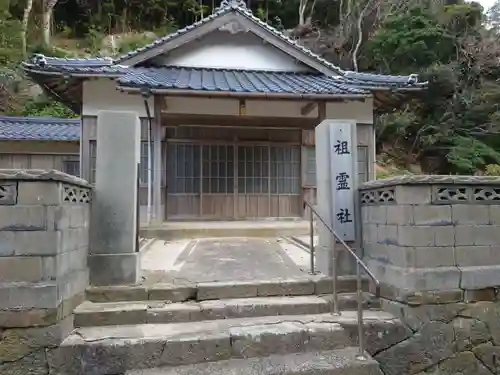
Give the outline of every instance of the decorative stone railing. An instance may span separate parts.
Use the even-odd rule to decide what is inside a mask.
[[[47,368],[47,348],[56,346],[73,328],[71,313],[76,306],[82,302],[88,282],[87,258],[88,254],[91,186],[85,181],[57,171],[33,170],[0,170],[0,374],[14,374],[29,373],[44,374]]]
[[[383,180],[373,181],[363,184],[360,189],[360,197],[362,216],[362,230],[364,254],[367,263],[384,285],[383,292],[389,298],[411,303],[455,301],[472,298],[476,299],[494,295],[494,288],[500,286],[500,178],[494,177],[450,176],[405,176]]]

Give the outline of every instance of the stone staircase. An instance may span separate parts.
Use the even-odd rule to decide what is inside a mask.
[[[384,348],[384,336],[400,329],[400,323],[391,315],[378,310],[378,303],[369,293],[365,293],[364,319],[367,353],[364,359],[358,359],[357,335],[358,331],[354,280],[347,278],[341,280],[339,300],[342,311],[340,316],[331,314],[331,295],[327,292],[332,280],[319,277],[310,277],[305,279],[201,283],[194,286],[189,285],[157,284],[148,286],[92,288],[88,291],[88,300],[75,310],[75,330],[59,347],[48,352],[50,375],[179,375],[183,374],[260,375],[296,374],[305,375],[382,375],[377,362],[369,356]]]

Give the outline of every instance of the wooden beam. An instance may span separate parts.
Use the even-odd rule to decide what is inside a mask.
[[[301,107],[301,114],[302,116],[306,116],[313,111],[317,104],[316,102],[310,102]]]
[[[318,114],[317,125],[323,121],[326,117],[326,102],[323,101],[318,104]]]
[[[242,116],[229,116],[209,115],[167,114],[162,112],[162,123],[167,124],[170,126],[185,125],[204,125],[227,126],[239,126],[275,128],[286,127],[286,128],[309,129],[313,129],[318,123],[318,118],[284,118],[264,117]]]

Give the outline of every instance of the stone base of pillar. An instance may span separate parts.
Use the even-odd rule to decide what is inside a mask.
[[[329,276],[333,276],[333,269],[332,258],[333,254],[332,250],[327,247],[322,246],[318,246],[315,248],[316,260],[316,271]]]
[[[139,283],[141,275],[140,272],[140,253],[125,253],[121,254],[93,254],[88,257],[88,263],[90,271],[90,284],[94,286],[105,286],[131,284],[135,284]]]

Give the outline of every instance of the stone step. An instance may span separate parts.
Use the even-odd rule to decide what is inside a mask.
[[[87,288],[87,300],[94,302],[146,301],[150,300],[159,301],[183,302],[190,300],[215,300],[219,299],[282,296],[319,295],[332,293],[332,282],[331,278],[319,275],[309,275],[302,278],[290,279],[255,280],[206,282],[193,284],[176,280],[167,283],[161,282],[143,285],[96,287]],[[338,279],[337,289],[338,293],[352,293],[356,291],[356,278],[351,276],[343,276]],[[363,279],[363,290],[368,292],[368,281]]]
[[[296,353],[281,355],[272,355],[267,357],[243,359],[234,359],[174,367],[169,367],[141,370],[126,371],[125,375],[204,375],[208,374],[227,375],[301,375],[383,375],[376,361],[368,356],[364,361],[357,358],[358,348],[349,347],[331,351]]]
[[[344,311],[340,316],[325,314],[263,317],[217,320],[183,323],[130,325],[79,328],[73,331],[61,344],[58,348],[47,350],[47,356],[51,375],[98,375],[123,374],[129,370],[184,365],[237,358],[248,358],[261,357],[277,354],[331,350],[357,345],[357,315],[355,311]],[[366,328],[367,344],[367,351],[372,354],[385,348],[388,342],[399,342],[407,336],[406,328],[390,314],[380,311],[365,311],[364,323]]]
[[[82,327],[127,324],[168,323],[175,323],[208,320],[240,318],[266,316],[311,314],[328,313],[331,309],[331,295],[320,296],[312,295],[310,296],[292,296],[262,297],[199,301],[190,301],[182,303],[168,303],[161,301],[105,302],[98,303],[87,301],[77,307],[74,313],[75,327]],[[341,310],[352,310],[357,308],[356,294],[339,294],[339,306]],[[366,309],[379,307],[379,301],[373,295],[365,293],[363,302]]]

